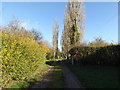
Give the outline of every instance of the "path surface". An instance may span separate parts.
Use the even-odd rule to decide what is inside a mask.
[[[84,88],[81,84],[79,80],[77,78],[69,69],[70,68],[68,68],[64,65],[62,63],[61,67],[62,65],[62,71],[64,76],[64,80],[66,84],[66,88]],[[54,68],[51,68],[47,74],[46,72],[46,75],[41,78],[43,79],[37,80],[39,81],[35,83],[32,87],[33,89],[36,88],[48,88],[50,83],[54,77],[52,74],[54,72]]]
[[[68,88],[84,88],[81,84],[80,82],[72,72],[64,65],[62,65],[63,73],[67,87]]]
[[[50,83],[52,79],[53,67],[49,68],[51,69],[46,73],[47,74],[43,76],[41,80],[41,77],[31,88],[34,90],[36,88],[48,88],[49,84]]]

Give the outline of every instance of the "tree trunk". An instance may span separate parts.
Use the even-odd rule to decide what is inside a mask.
[[[54,60],[55,58],[55,51],[54,53]]]
[[[74,61],[72,56],[72,65],[74,65]]]

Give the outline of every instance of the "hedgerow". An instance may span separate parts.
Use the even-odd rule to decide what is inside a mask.
[[[98,47],[80,47],[80,46],[72,48],[69,52],[71,56],[71,60],[73,58],[75,64],[88,64],[103,65],[119,65],[120,51],[120,45],[110,45],[112,46]]]
[[[5,87],[10,81],[15,80],[23,80],[27,78],[37,69],[40,64],[41,66],[46,58],[46,53],[49,52],[49,48],[45,45],[44,44],[40,44],[36,41],[34,40],[34,36],[25,30],[2,30],[2,33],[0,33],[2,38],[1,50],[2,58],[1,56],[2,62],[1,61],[2,65],[2,87]]]

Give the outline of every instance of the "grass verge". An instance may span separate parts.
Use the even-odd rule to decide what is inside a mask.
[[[78,78],[83,84],[85,86],[88,88],[120,88],[120,79],[119,74],[120,76],[119,69],[118,67],[106,66],[71,66],[73,67],[69,66],[68,66],[71,70]]]

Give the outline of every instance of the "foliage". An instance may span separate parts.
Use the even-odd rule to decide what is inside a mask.
[[[83,2],[79,2],[78,0],[73,0],[75,1],[70,0],[68,3],[67,7],[66,5],[64,20],[64,29],[62,33],[62,38],[61,42],[62,46],[62,51],[64,55],[64,56],[68,58],[69,55],[68,52],[71,48],[75,46],[80,45],[81,41],[82,41],[85,28],[83,24],[84,20],[85,20],[84,9]]]
[[[35,72],[31,75],[29,76],[30,77],[24,80],[16,81],[6,87],[9,88],[19,88],[19,89],[23,88],[27,88],[32,87],[33,83],[35,83],[38,79],[44,75],[44,73],[48,72],[50,70],[48,68],[50,67],[44,63],[41,65],[39,65],[39,66]]]
[[[89,43],[89,46],[94,47],[103,47],[109,45],[107,42],[104,42],[106,41],[101,39],[103,38],[98,37],[96,38],[95,39],[95,40]]]
[[[17,82],[11,85],[11,88],[28,88],[29,86],[29,84],[27,82],[23,81],[19,82]]]
[[[47,53],[46,58],[48,60],[52,59],[52,53]]]
[[[50,52],[47,53],[46,58],[47,60],[54,59],[54,53],[52,49],[51,48]],[[58,52],[56,54],[56,58],[59,59],[63,57],[62,55],[63,55],[59,50],[58,48]]]
[[[80,46],[72,48],[69,52],[71,54],[71,58],[73,58],[76,64],[90,64],[105,65],[119,65],[120,51],[119,53],[120,49],[120,45],[110,45],[112,46],[100,47],[80,47]]]
[[[22,80],[26,78],[30,75],[37,69],[40,64],[41,66],[46,58],[46,53],[49,51],[46,45],[42,44],[43,45],[38,44],[38,42],[34,40],[34,36],[28,32],[23,28],[21,28],[18,30],[13,30],[12,28],[9,30],[2,30],[2,33],[0,33],[2,37],[2,42],[1,47],[2,47],[1,51],[2,55],[2,76],[3,82],[2,87],[4,87],[12,80]]]

